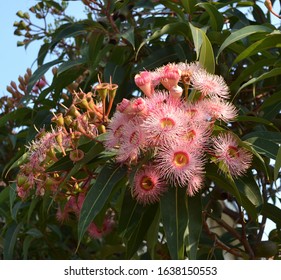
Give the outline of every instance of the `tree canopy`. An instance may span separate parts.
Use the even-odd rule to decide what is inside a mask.
[[[273,8],[276,1],[250,1],[238,0],[220,1],[178,0],[122,1],[82,0],[86,18],[78,20],[68,15],[68,1],[51,1],[41,0],[27,11],[17,11],[19,19],[14,25],[19,47],[26,47],[37,40],[41,44],[36,61],[37,67],[34,73],[29,69],[7,87],[7,96],[1,98],[0,125],[0,258],[9,259],[254,259],[266,258],[280,259],[281,225],[280,195],[281,139],[281,103],[280,16]],[[273,225],[269,234],[265,235],[265,226],[270,219]]]

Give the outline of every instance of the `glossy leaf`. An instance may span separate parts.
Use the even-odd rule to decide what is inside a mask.
[[[211,169],[212,168],[208,169],[207,168],[206,176],[211,180],[218,186],[226,191],[230,193],[235,197],[239,204],[242,204],[242,202],[239,190],[238,189],[233,180],[224,176],[223,174],[216,173],[213,168]]]
[[[280,229],[281,225],[281,209],[274,205],[269,203],[265,203],[262,209],[262,210],[261,214],[265,216],[274,222]]]
[[[236,31],[235,31],[229,35],[223,43],[218,51],[216,58],[217,59],[222,51],[230,45],[235,42],[240,40],[253,34],[262,33],[268,33],[272,31],[272,28],[266,27],[268,26],[258,25],[250,25],[252,26],[247,26]]]
[[[6,126],[7,122],[14,121],[18,121],[20,125],[21,123],[22,125],[30,118],[32,111],[32,109],[28,108],[19,108],[16,110],[11,112],[4,115],[0,117],[0,127]]]
[[[199,3],[195,6],[198,6],[204,8],[209,15],[210,19],[210,24],[213,30],[217,31],[221,31],[224,24],[224,20],[223,16],[216,8],[213,4],[209,3]]]
[[[27,87],[27,91],[30,92],[34,86],[42,77],[51,67],[60,63],[64,61],[60,59],[56,59],[41,66],[33,73],[30,79]]]
[[[281,166],[281,147],[280,145],[276,156],[276,158],[274,168],[274,180],[276,181],[278,179],[279,173]]]
[[[192,35],[197,55],[197,60],[199,57],[199,63],[210,73],[214,73],[215,71],[215,62],[213,50],[212,46],[207,36],[202,29],[200,29],[190,24],[190,28],[192,32]]]
[[[264,73],[257,77],[251,79],[247,82],[242,85],[238,90],[237,93],[238,93],[243,89],[248,86],[258,82],[259,81],[276,76],[281,75],[281,67],[277,68],[275,68],[265,73]]]
[[[187,0],[189,1],[184,0],[180,0],[180,1],[186,12],[186,13],[191,14],[195,11],[195,7],[198,1],[196,0]]]
[[[136,59],[138,56],[139,52],[142,47],[150,41],[154,40],[166,34],[176,34],[186,36],[188,36],[189,30],[189,25],[184,22],[175,22],[173,23],[167,24],[161,28],[162,29],[156,31],[147,39],[141,43],[136,53]]]
[[[167,242],[170,254],[172,259],[184,259],[184,237],[187,225],[187,221],[188,219],[186,194],[184,188],[170,187],[168,191],[162,196],[160,202],[161,216]]]
[[[201,193],[199,193],[192,197],[188,197],[187,201],[188,213],[188,224],[186,236],[187,242],[187,250],[186,248],[189,258],[189,259],[194,260],[196,259],[199,242],[200,237],[202,229],[202,210]]]
[[[155,217],[158,208],[157,204],[145,208],[143,212],[134,229],[128,239],[127,248],[127,253],[126,255],[129,260],[136,253],[145,237],[147,232]],[[158,236],[155,237],[158,238]]]
[[[258,152],[272,159],[275,159],[278,151],[278,145],[272,141],[264,139],[257,137],[247,138],[247,142],[252,144],[252,145],[256,150]]]
[[[134,28],[129,28],[126,32],[121,35],[121,37],[129,42],[132,46],[135,51],[135,43]]]
[[[246,197],[248,201],[252,204],[252,205],[247,204],[243,203],[243,201],[242,202],[242,205],[252,217],[253,219],[257,219],[257,215],[260,211],[262,207],[263,203],[263,199],[261,193],[261,192],[257,184],[252,175],[253,174],[248,174],[248,176],[243,176],[239,178],[235,179],[236,186],[237,186],[242,196],[242,200],[243,200],[243,197]],[[254,207],[251,212],[250,210],[249,212],[247,208],[251,208],[252,206],[253,205]]]
[[[19,231],[20,231],[23,225],[23,223],[21,222],[17,224],[18,223],[13,222],[9,227],[5,235],[4,244],[3,255],[5,260],[11,260],[13,259],[14,249],[17,239]]]
[[[90,224],[107,202],[108,199],[113,189],[120,180],[124,177],[126,173],[125,169],[124,169],[119,166],[115,166],[108,164],[103,167],[98,176],[95,183],[91,187],[87,194],[81,210],[78,225],[78,240],[80,244],[83,236],[87,229]]]
[[[239,62],[244,59],[246,59],[255,54],[269,48],[273,48],[277,47],[281,45],[281,34],[277,34],[273,33],[274,34],[270,34],[261,40],[258,41],[252,44],[237,56],[233,63],[234,64],[238,63]]]

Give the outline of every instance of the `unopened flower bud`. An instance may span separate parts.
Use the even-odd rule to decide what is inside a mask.
[[[147,71],[142,71],[144,72],[140,72],[140,74],[137,74],[134,79],[136,84],[143,92],[147,97],[150,97],[152,94],[152,88],[151,73]]]
[[[174,98],[178,99],[182,96],[183,90],[180,86],[176,85],[177,86],[173,86],[170,90],[170,92],[169,90],[171,96]]]
[[[126,110],[127,110],[127,112],[130,106],[130,101],[127,99],[123,98],[121,102],[117,104],[116,110],[122,113],[124,112],[125,114]]]

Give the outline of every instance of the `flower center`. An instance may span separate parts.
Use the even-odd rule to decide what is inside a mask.
[[[155,185],[153,181],[152,181],[150,177],[146,176],[144,176],[141,180],[141,188],[146,191],[149,191],[153,189]]]
[[[176,167],[180,167],[180,168],[185,166],[188,165],[189,161],[189,157],[187,153],[183,152],[178,152],[174,153],[174,155],[173,162]]]
[[[165,128],[169,129],[173,128],[175,125],[175,121],[172,119],[168,117],[164,118],[162,118],[160,122],[161,128],[163,129],[167,129]]]
[[[229,156],[232,158],[238,158],[239,156],[238,148],[234,146],[229,145],[231,146],[228,147],[228,151],[227,151]]]

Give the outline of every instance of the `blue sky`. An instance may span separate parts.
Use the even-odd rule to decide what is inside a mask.
[[[24,47],[17,47],[17,41],[22,38],[13,34],[15,29],[13,26],[14,22],[21,20],[16,15],[17,11],[21,10],[24,12],[28,11],[31,6],[35,5],[39,1],[31,0],[14,0],[10,1],[0,0],[0,7],[1,12],[0,23],[0,36],[1,40],[0,47],[0,59],[2,67],[0,78],[0,96],[7,95],[6,86],[13,80],[17,82],[18,75],[24,75],[28,67],[31,67],[37,56],[41,44],[38,42],[30,44],[26,50]],[[77,1],[70,1],[69,9],[69,13],[79,18],[79,14],[83,18],[83,5]],[[34,72],[36,69],[36,64],[31,68]]]

